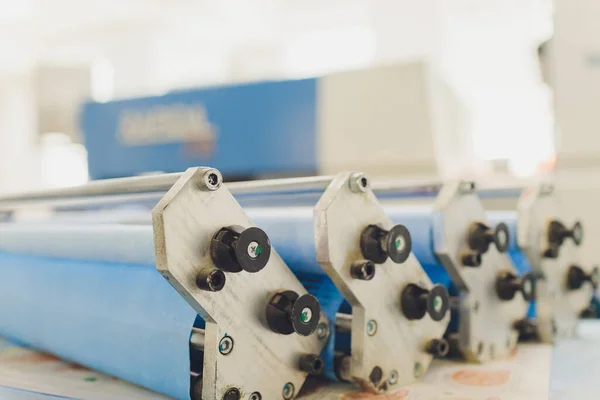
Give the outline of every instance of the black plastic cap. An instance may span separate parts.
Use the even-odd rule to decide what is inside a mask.
[[[266,315],[268,324],[272,331],[282,334],[287,335],[294,333],[304,336],[308,336],[315,331],[319,321],[321,309],[318,300],[314,296],[307,294],[300,296],[295,291],[285,291],[276,294],[272,297],[267,307]]]
[[[410,320],[420,320],[427,314],[429,301],[428,296],[428,291],[414,284],[408,284],[403,290],[401,294],[401,309],[406,318]]]
[[[474,251],[466,251],[462,254],[461,259],[461,261],[464,266],[471,267],[477,267],[481,266],[482,262],[482,257],[481,253]]]
[[[434,356],[435,357],[442,358],[447,356],[450,350],[450,346],[447,340],[443,339],[431,339],[427,344],[426,348],[426,352]]]
[[[521,283],[519,279],[516,275],[511,272],[503,272],[496,278],[495,287],[497,295],[500,299],[504,301],[508,301],[512,300],[515,296],[517,292],[521,290]]]
[[[412,248],[412,243],[411,236],[407,228],[402,225],[395,225],[387,234],[387,241],[386,245],[389,257],[394,262],[399,264],[405,262],[410,255]]]
[[[252,227],[245,229],[240,226],[235,225],[222,228],[216,233],[211,242],[210,249],[211,258],[217,267],[229,272],[237,272],[246,271],[252,273],[262,270],[267,264],[270,258],[271,250],[270,240],[264,231],[256,227]]]
[[[324,362],[322,358],[318,355],[314,354],[306,354],[301,356],[299,362],[299,367],[301,371],[305,372],[310,375],[318,375],[322,373],[324,368]]]
[[[489,245],[496,240],[495,232],[485,224],[481,222],[473,222],[470,227],[467,236],[467,243],[470,249],[479,253],[484,254],[489,250]]]
[[[226,275],[222,270],[218,269],[211,269],[205,270],[199,272],[196,278],[196,283],[199,289],[213,292],[217,292],[223,289],[225,285],[226,281]]]
[[[352,264],[350,268],[350,272],[351,276],[355,279],[364,280],[371,280],[374,278],[376,270],[376,265],[371,261],[366,260],[362,260],[356,262]]]
[[[593,281],[598,279],[592,277],[592,274],[586,274],[584,270],[580,267],[576,265],[572,265],[568,270],[567,279],[567,283],[568,289],[572,290],[576,290],[581,288],[585,282],[589,282],[593,284]]]
[[[498,251],[502,253],[506,252],[508,249],[510,241],[510,236],[508,226],[504,223],[500,223],[495,227],[494,234],[494,242]]]
[[[446,315],[449,309],[450,299],[447,289],[441,285],[434,285],[432,289],[429,292],[427,300],[427,312],[434,321],[441,321]]]
[[[368,225],[361,234],[360,243],[361,252],[364,258],[378,264],[384,263],[388,259],[388,254],[382,242],[388,232],[376,225]]]

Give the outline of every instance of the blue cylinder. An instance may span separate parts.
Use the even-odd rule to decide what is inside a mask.
[[[23,236],[2,234],[1,238],[0,263],[0,335],[16,341],[57,355],[62,358],[132,382],[155,391],[180,399],[188,399],[190,388],[190,335],[198,315],[157,271],[153,261],[153,235],[151,227],[111,226],[79,226],[68,232],[68,228],[57,229],[50,226],[32,234],[30,228],[22,231]],[[84,254],[86,248],[97,255]],[[35,250],[27,249],[35,242]],[[123,259],[121,251],[129,255]]]

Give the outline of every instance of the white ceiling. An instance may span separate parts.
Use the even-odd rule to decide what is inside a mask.
[[[115,68],[115,85],[117,94],[130,94],[212,82],[308,75],[331,69],[365,65],[378,62],[426,56],[442,57],[445,49],[457,47],[452,41],[490,38],[511,36],[529,42],[549,33],[549,0],[212,0],[0,0],[0,72],[17,71],[39,64],[88,65],[99,59],[108,59]]]

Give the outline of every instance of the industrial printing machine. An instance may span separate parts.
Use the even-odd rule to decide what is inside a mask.
[[[540,275],[533,261],[525,271],[514,259],[515,221],[511,215],[486,213],[473,183],[461,181],[430,184],[377,184],[361,173],[344,173],[333,176],[243,182],[224,184],[218,169],[190,168],[187,172],[96,181],[83,186],[0,198],[0,297],[0,336],[30,346],[178,399],[259,400],[308,398],[300,391],[309,375],[352,384],[371,393],[393,391],[424,376],[434,357],[455,356],[478,364],[503,357],[515,350],[518,333],[526,319],[530,300],[536,302],[537,327],[543,314],[540,309]],[[579,276],[579,293],[589,301],[594,274]],[[563,312],[558,302],[547,302],[553,316]],[[31,218],[26,209],[52,211]],[[576,232],[561,235],[575,238],[580,234]],[[559,254],[568,255],[564,243]]]

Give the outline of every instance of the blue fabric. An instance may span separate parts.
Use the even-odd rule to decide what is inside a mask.
[[[189,339],[197,314],[156,270],[154,265],[112,263],[29,256],[0,252],[0,335],[48,352],[70,361],[78,363],[179,399],[188,399],[190,378]]]

